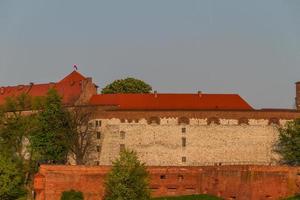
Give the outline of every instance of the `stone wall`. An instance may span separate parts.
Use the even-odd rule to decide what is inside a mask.
[[[296,168],[280,166],[206,166],[202,167],[148,167],[150,178],[150,187],[153,196],[167,196],[193,194],[209,194],[219,196],[225,199],[254,200],[261,200],[270,199],[274,200],[293,195],[299,191],[299,176],[300,168]],[[63,191],[67,191],[73,189],[84,192],[85,200],[101,200],[105,191],[104,184],[105,176],[109,170],[109,167],[99,166],[90,167],[82,166],[53,166],[41,165],[39,172],[35,177],[34,184],[36,195],[36,200],[59,200]]]
[[[221,164],[263,164],[267,165],[274,164],[278,161],[278,157],[273,151],[273,146],[278,136],[278,125],[283,126],[289,119],[284,119],[278,120],[278,124],[271,124],[269,119],[250,119],[244,120],[234,119],[218,118],[216,122],[209,122],[209,118],[205,118],[201,119],[197,118],[187,118],[188,122],[182,121],[178,118],[157,118],[152,122],[147,119],[132,120],[115,118],[109,119],[99,118],[94,121],[100,121],[97,131],[101,133],[101,138],[97,139],[98,149],[95,149],[94,162],[103,165],[111,165],[112,161],[118,156],[121,149],[126,148],[132,149],[136,151],[142,161],[151,166],[197,166]]]

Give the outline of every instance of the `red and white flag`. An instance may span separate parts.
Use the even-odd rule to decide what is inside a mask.
[[[78,68],[76,64],[73,65],[74,70],[78,70]]]

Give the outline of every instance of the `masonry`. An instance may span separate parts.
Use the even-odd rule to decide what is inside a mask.
[[[278,127],[283,126],[289,121],[299,117],[300,113],[288,111],[145,111],[115,111],[106,109],[101,111],[96,111],[93,123],[95,127],[98,120],[97,130],[101,135],[96,142],[99,147],[97,153],[96,149],[93,159],[95,164],[106,165],[111,165],[112,161],[116,158],[122,148],[134,149],[138,154],[140,159],[148,165],[153,166],[197,166],[221,164],[255,164],[274,165],[278,163],[279,157],[274,151],[274,146],[278,137]]]
[[[299,176],[300,168],[287,167],[281,166],[245,166],[217,166],[195,167],[148,167],[150,178],[150,188],[152,192],[152,196],[167,196],[197,194],[209,194],[218,196],[230,200],[238,199],[241,200],[263,200],[278,199],[290,196],[299,191],[300,178]],[[109,167],[97,166],[92,167],[82,166],[57,166],[41,165],[39,172],[35,177],[34,184],[36,195],[36,200],[59,200],[63,191],[73,190],[83,191],[85,200],[102,200],[105,191],[104,184],[105,176],[109,170]]]

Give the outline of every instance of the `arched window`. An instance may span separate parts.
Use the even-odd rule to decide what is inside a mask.
[[[241,125],[248,125],[249,124],[249,120],[246,118],[241,118],[238,120],[238,124]]]
[[[267,124],[272,125],[279,125],[280,123],[278,118],[270,118],[269,121],[269,123]]]
[[[189,118],[185,117],[182,117],[178,118],[178,123],[179,125],[183,124],[184,125],[188,125],[190,122]]]
[[[220,122],[219,118],[213,117],[209,118],[208,117],[207,124],[209,125],[214,124],[219,125],[220,123]]]
[[[156,117],[150,117],[148,120],[148,124],[160,124],[160,118]]]

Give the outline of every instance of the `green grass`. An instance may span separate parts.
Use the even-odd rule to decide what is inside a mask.
[[[208,195],[188,195],[190,196],[185,196],[169,197],[164,197],[154,198],[151,200],[221,200],[220,198]]]

